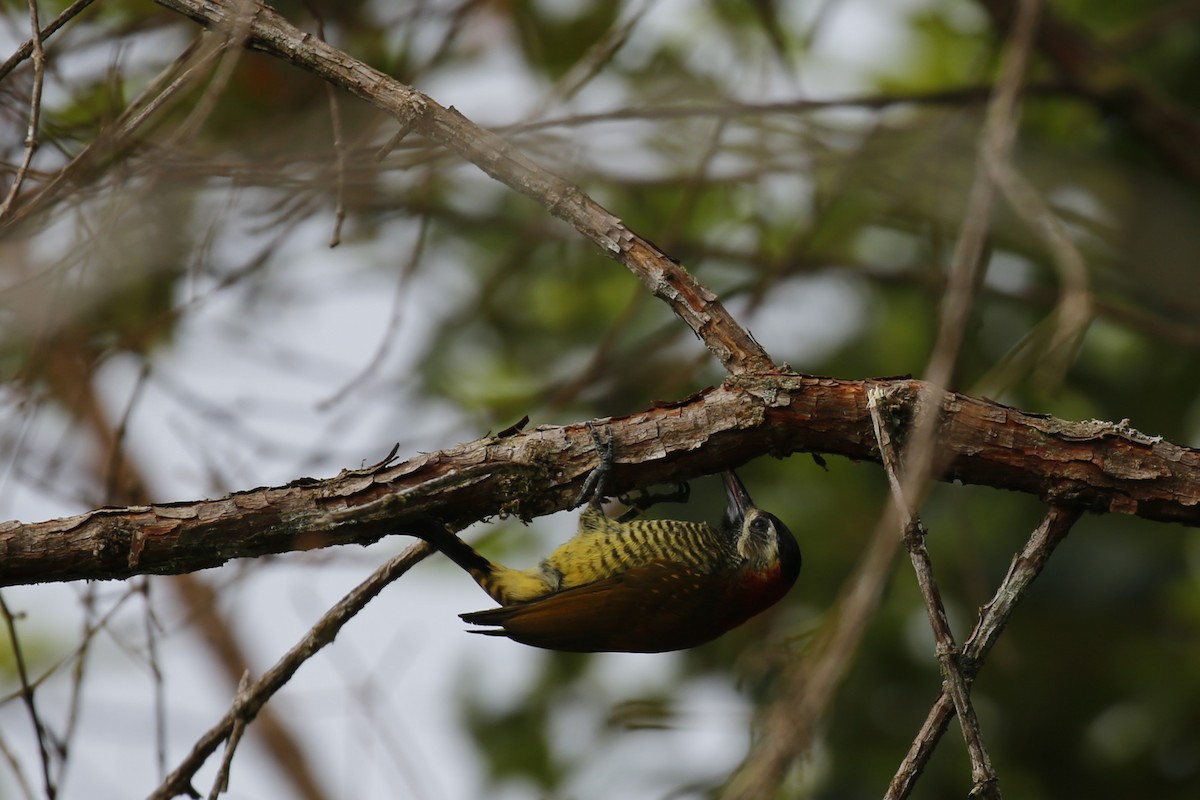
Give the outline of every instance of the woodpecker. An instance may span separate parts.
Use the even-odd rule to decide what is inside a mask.
[[[754,506],[742,482],[732,470],[722,473],[728,503],[720,526],[673,520],[635,520],[623,522],[608,518],[600,507],[605,471],[611,467],[611,448],[595,472],[596,488],[581,515],[577,534],[530,570],[514,569],[492,562],[447,530],[421,535],[471,575],[501,607],[459,615],[467,623],[484,627],[470,632],[505,637],[530,646],[570,652],[663,652],[694,647],[716,638],[778,602],[796,582],[801,566],[801,553],[793,534],[779,518]]]

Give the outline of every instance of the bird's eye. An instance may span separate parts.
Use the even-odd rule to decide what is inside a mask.
[[[760,516],[752,519],[749,526],[751,531],[756,534],[764,535],[770,531],[770,521],[765,517]]]

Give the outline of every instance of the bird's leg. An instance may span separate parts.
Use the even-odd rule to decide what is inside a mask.
[[[593,423],[589,421],[587,426],[599,455],[599,461],[597,467],[588,475],[580,492],[571,507],[575,509],[586,502],[592,506],[598,508],[608,489],[614,462],[614,449],[612,432],[610,428],[605,429],[606,437],[602,437]]]
[[[618,496],[618,501],[631,507],[617,518],[617,522],[627,522],[638,516],[644,511],[654,505],[665,502],[680,503],[686,503],[690,497],[690,485],[686,482],[677,482],[672,490],[655,493],[649,490],[640,489]]]

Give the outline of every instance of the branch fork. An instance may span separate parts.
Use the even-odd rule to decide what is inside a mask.
[[[927,609],[936,642],[935,650],[943,677],[943,693],[949,692],[958,716],[969,754],[974,785],[971,795],[996,800],[1000,798],[998,780],[982,741],[979,725],[970,697],[968,680],[961,671],[958,651],[934,574],[925,539],[926,531],[908,498],[926,480],[926,475],[914,472],[902,475],[898,455],[894,449],[882,406],[887,400],[887,390],[876,386],[868,389],[868,404],[883,466],[892,490],[893,504],[900,514],[903,541],[909,553]]]

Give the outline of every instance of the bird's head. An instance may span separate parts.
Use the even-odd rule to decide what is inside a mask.
[[[728,501],[722,525],[723,531],[733,539],[738,554],[744,561],[744,568],[754,572],[768,572],[778,569],[789,585],[794,582],[800,571],[801,555],[796,539],[786,525],[774,515],[755,506],[744,486],[733,470],[726,470],[723,475]]]

